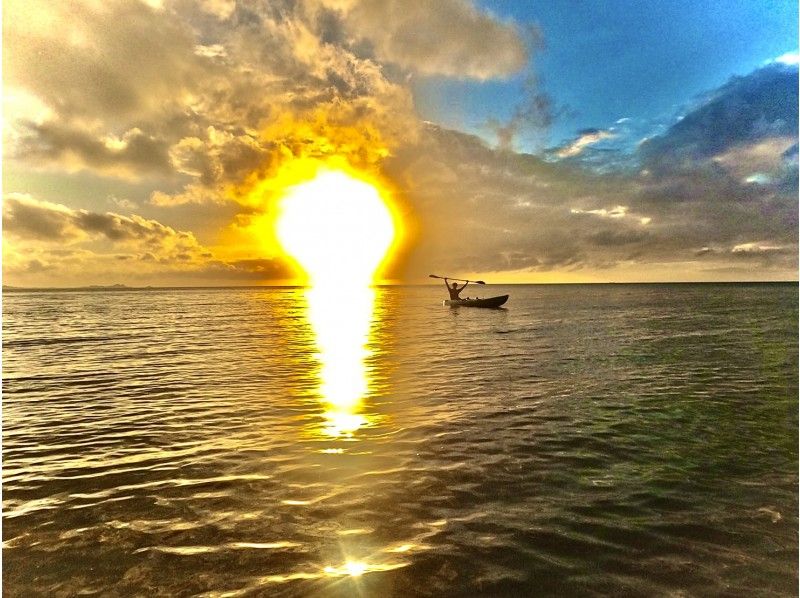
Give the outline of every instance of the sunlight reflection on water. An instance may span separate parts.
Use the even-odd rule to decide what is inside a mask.
[[[306,316],[314,337],[314,344],[317,351],[314,356],[318,363],[318,395],[322,405],[322,425],[314,429],[314,435],[323,439],[351,441],[356,439],[358,431],[374,423],[378,415],[370,414],[365,404],[370,394],[378,391],[378,385],[371,375],[375,372],[366,364],[379,345],[378,316],[375,312],[376,292],[374,288],[357,286],[349,288],[343,285],[318,284],[305,290],[307,305]],[[382,552],[404,552],[415,546],[409,543],[403,546],[404,550],[371,550],[358,535],[344,533],[339,548],[344,562],[326,565],[317,575],[332,578],[358,578],[367,573],[384,572],[408,566],[409,561],[394,559],[384,563],[380,556]],[[332,455],[343,455],[347,452],[341,448],[325,448],[322,452]]]
[[[324,406],[324,423],[322,433],[330,437],[352,437],[356,431],[369,422],[362,412],[362,403],[370,387],[365,361],[370,354],[368,347],[375,295],[373,288],[348,288],[337,286],[319,285],[306,290],[308,305],[307,316],[314,333],[318,350],[316,356],[320,363],[319,378],[319,393]]]

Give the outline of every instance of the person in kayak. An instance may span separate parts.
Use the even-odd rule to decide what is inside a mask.
[[[452,282],[452,286],[448,284],[448,279],[444,277],[445,284],[448,290],[451,300],[457,300],[461,299],[459,296],[460,292],[470,283],[466,281],[463,286],[459,287],[456,282]]]

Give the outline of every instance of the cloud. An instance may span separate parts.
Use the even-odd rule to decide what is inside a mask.
[[[747,255],[775,253],[785,253],[791,250],[791,246],[770,244],[769,242],[748,242],[735,245],[730,251],[734,254],[743,254]]]
[[[577,208],[573,208],[569,211],[574,214],[587,214],[594,215],[605,218],[623,218],[627,216],[628,206],[617,206],[610,209],[602,208],[590,210],[586,210]]]
[[[388,160],[388,168],[394,179],[401,181],[419,220],[420,240],[408,266],[411,272],[421,271],[433,264],[444,270],[471,272],[517,269],[545,272],[561,269],[577,270],[603,267],[627,257],[630,248],[621,247],[623,239],[632,244],[649,242],[641,232],[640,217],[616,218],[618,214],[625,216],[628,208],[608,210],[604,219],[599,208],[578,208],[583,212],[595,212],[579,219],[564,204],[571,197],[583,198],[582,203],[614,206],[621,194],[631,194],[635,187],[628,181],[609,181],[572,167],[548,163],[539,158],[489,148],[475,137],[428,125],[419,145]],[[601,219],[619,223],[613,233]],[[603,245],[607,250],[597,251],[597,245]]]
[[[765,184],[783,177],[787,164],[791,159],[792,148],[797,145],[797,138],[792,136],[777,136],[769,137],[754,142],[737,145],[713,157],[713,161],[721,166],[735,178],[748,182],[754,182],[750,178],[755,177],[755,182]]]
[[[647,231],[626,229],[627,230],[604,229],[594,233],[591,233],[588,237],[595,245],[608,247],[621,246],[635,244],[640,244],[651,236]]]
[[[5,88],[13,94],[30,94],[47,112],[35,121],[21,104],[6,114],[11,130],[8,156],[28,165],[93,170],[111,176],[129,177],[153,173],[198,176],[207,187],[242,176],[277,149],[301,150],[309,127],[287,128],[287,123],[317,124],[315,134],[324,136],[337,128],[355,127],[372,132],[368,145],[390,146],[413,135],[418,124],[408,89],[404,85],[404,71],[483,79],[509,75],[524,66],[528,52],[515,25],[503,22],[462,0],[445,0],[441,2],[276,0],[237,4],[226,0],[202,0],[199,12],[195,2],[176,0],[149,5],[136,0],[114,0],[101,4],[82,0],[54,6],[41,0],[9,0],[3,7],[6,26],[4,62]],[[401,72],[386,68],[380,62],[397,64]],[[277,140],[275,122],[282,121],[283,128]],[[333,142],[331,151],[342,149]]]
[[[750,176],[761,174],[758,178],[784,190],[796,189],[795,171],[787,154],[797,142],[798,114],[797,65],[773,61],[745,76],[733,78],[725,84],[701,96],[674,121],[620,118],[608,129],[586,129],[566,145],[548,150],[544,155],[550,161],[563,161],[590,169],[601,174],[632,175],[640,171],[653,178],[678,177],[691,174],[720,179],[729,176],[744,184]]]
[[[513,151],[515,143],[518,137],[524,136],[529,145],[536,147],[544,141],[547,130],[557,119],[571,112],[570,108],[565,105],[555,105],[550,95],[543,91],[535,78],[529,78],[524,87],[523,99],[514,109],[509,119],[503,122],[496,119],[490,119],[486,124],[496,135],[499,148],[506,151]]]
[[[648,216],[635,215],[629,212],[628,206],[619,205],[609,209],[604,208],[589,209],[589,210],[578,208],[571,208],[570,213],[579,215],[584,214],[601,218],[622,219],[626,218],[633,219],[643,226],[650,224],[652,222],[652,218]]]
[[[227,52],[224,46],[220,44],[205,45],[199,44],[195,46],[194,53],[199,56],[210,58],[225,57],[227,56]]]
[[[408,275],[421,275],[429,269],[457,272],[525,271],[529,276],[556,272],[588,276],[601,272],[640,270],[639,275],[648,276],[649,268],[662,268],[671,263],[686,277],[707,275],[707,262],[721,268],[739,258],[729,251],[697,253],[699,247],[735,247],[745,238],[772,238],[770,245],[796,248],[797,200],[765,193],[726,177],[694,171],[670,177],[655,178],[624,174],[602,175],[562,162],[547,162],[541,158],[490,148],[478,138],[428,125],[419,143],[386,160],[388,173],[399,182],[418,219],[419,239],[408,261]],[[791,272],[797,261],[790,249],[771,261],[758,263],[764,272]]]
[[[199,184],[188,184],[179,192],[171,194],[156,190],[152,193],[149,199],[149,203],[155,206],[162,207],[170,207],[186,205],[201,205],[222,204],[228,202],[224,194],[216,190],[209,189]]]
[[[229,274],[235,274],[247,278],[266,280],[284,279],[288,278],[291,274],[283,261],[276,259],[255,259],[235,260],[226,264]]]
[[[704,98],[698,107],[688,113],[664,134],[644,141],[640,147],[640,157],[645,168],[656,173],[677,168],[694,168],[702,161],[716,157],[721,158],[739,148],[756,147],[762,150],[768,146],[768,139],[797,139],[798,121],[798,71],[796,65],[772,63],[744,77],[736,77]],[[777,155],[784,150],[776,149]]]
[[[65,124],[53,120],[40,124],[29,122],[17,123],[24,130],[15,148],[12,148],[10,158],[32,162],[58,162],[68,171],[90,168],[98,172],[126,178],[139,178],[142,174],[155,173],[167,174],[173,171],[168,151],[169,145],[165,141],[146,134],[137,128],[126,131],[120,136],[105,135]]]
[[[79,227],[75,226],[74,221],[75,212],[65,206],[48,202],[34,200],[30,195],[13,193],[5,196],[3,200],[3,226],[5,234],[27,239],[32,239],[46,241],[67,242],[85,237]]]
[[[701,257],[707,255],[712,255],[719,252],[714,249],[708,246],[704,246],[694,252],[694,256]]]
[[[4,45],[7,51],[3,53],[4,85],[27,89],[62,116],[94,118],[123,115],[136,118],[161,111],[164,98],[174,98],[199,87],[204,78],[198,76],[207,63],[194,55],[192,33],[188,26],[135,0],[112,0],[102,3],[80,2],[49,3],[43,0],[12,0],[4,3]]]
[[[521,32],[513,23],[501,21],[489,13],[478,10],[469,2],[462,0],[439,0],[434,3],[423,0],[329,0],[324,3],[342,15],[344,28],[349,36],[366,41],[378,59],[424,75],[436,75],[483,80],[507,77],[519,71],[528,61],[528,53]]]
[[[33,240],[59,244],[67,244],[102,238],[120,244],[130,243],[176,255],[183,253],[199,254],[205,251],[198,243],[192,233],[179,231],[153,220],[146,219],[138,215],[124,216],[110,212],[101,213],[72,209],[60,204],[38,200],[25,194],[8,194],[3,199],[3,225],[5,234],[24,240]]]
[[[34,120],[25,105],[12,103],[8,115],[7,156],[29,168],[83,169],[109,176],[146,178],[154,173],[177,180],[187,175],[224,196],[226,185],[241,182],[256,169],[267,173],[275,161],[299,154],[340,152],[345,145],[355,161],[369,159],[369,151],[381,155],[399,139],[413,136],[417,122],[409,92],[401,83],[390,80],[380,65],[342,41],[339,45],[321,41],[320,4],[282,0],[235,5],[223,2],[205,2],[200,13],[193,2],[175,0],[155,9],[135,0],[113,0],[102,5],[79,1],[47,10],[16,0],[9,0],[6,19],[14,23],[5,39],[4,65],[7,89],[20,98],[26,93],[42,106]],[[342,140],[342,130],[366,132],[361,139]]]
[[[587,146],[615,136],[611,131],[593,128],[580,131],[577,138],[568,144],[560,148],[556,151],[556,155],[561,158],[566,158],[576,156],[581,153]]]
[[[790,65],[796,65],[800,64],[800,53],[796,52],[787,52],[775,58],[772,62],[780,63]]]
[[[8,28],[3,55],[7,90],[35,99],[39,109],[31,113],[32,102],[19,103],[7,116],[6,156],[14,168],[77,172],[151,183],[150,205],[160,207],[238,202],[251,206],[251,190],[291,159],[342,156],[354,167],[372,170],[398,148],[415,143],[421,127],[406,80],[411,73],[485,79],[508,76],[524,66],[529,56],[521,30],[462,0],[437,2],[278,0],[238,3],[222,0],[194,1],[174,0],[145,4],[136,0],[112,0],[101,5],[86,0],[50,7],[41,0],[8,0],[5,11]],[[530,105],[543,107],[541,98]]]
[[[219,20],[224,21],[230,18],[234,13],[236,6],[236,0],[200,0],[199,5],[203,11],[214,16]]]
[[[107,199],[110,203],[119,208],[127,210],[133,210],[137,208],[137,204],[129,199],[122,197],[118,197],[114,195],[110,195]]]
[[[238,135],[210,126],[204,132],[203,137],[187,137],[180,140],[170,150],[172,161],[178,171],[198,179],[204,186],[213,186],[220,183],[239,181],[268,162],[272,148],[255,135],[244,133]]]
[[[7,194],[3,200],[4,248],[4,273],[15,284],[45,284],[55,276],[61,283],[86,284],[85,278],[104,284],[114,277],[143,282],[196,281],[239,283],[290,279],[292,270],[283,260],[271,258],[234,259],[226,260],[215,257],[214,252],[200,243],[191,232],[177,230],[160,222],[137,215],[125,216],[109,212],[101,213],[74,209],[21,194]]]

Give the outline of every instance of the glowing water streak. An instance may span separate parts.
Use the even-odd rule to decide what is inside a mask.
[[[320,366],[320,393],[325,404],[325,434],[332,437],[352,436],[354,432],[367,423],[367,418],[361,412],[363,398],[368,394],[370,384],[365,361],[371,353],[368,349],[375,291],[368,287],[344,288],[340,286],[318,285],[307,290],[308,308],[308,317],[316,336]]]
[[[276,233],[278,241],[302,268],[313,286],[307,291],[308,317],[315,334],[320,364],[320,393],[325,404],[325,434],[332,437],[351,436],[368,421],[361,411],[361,402],[370,390],[366,364],[375,292],[370,286],[377,270],[391,248],[396,233],[395,220],[389,205],[376,186],[350,172],[320,166],[312,179],[287,188],[277,210]]]

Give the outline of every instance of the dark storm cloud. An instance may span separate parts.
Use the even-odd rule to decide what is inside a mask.
[[[653,226],[647,228],[647,236],[633,243],[645,250],[636,257],[645,262],[649,256],[671,250],[675,256],[690,251],[695,258],[758,261],[762,267],[796,267],[798,214],[797,195],[797,66],[771,64],[745,77],[737,77],[710,94],[662,135],[645,141],[633,158],[641,161],[642,174],[628,176],[631,185],[621,203],[653,219]],[[612,241],[616,236],[597,232],[594,241]]]

